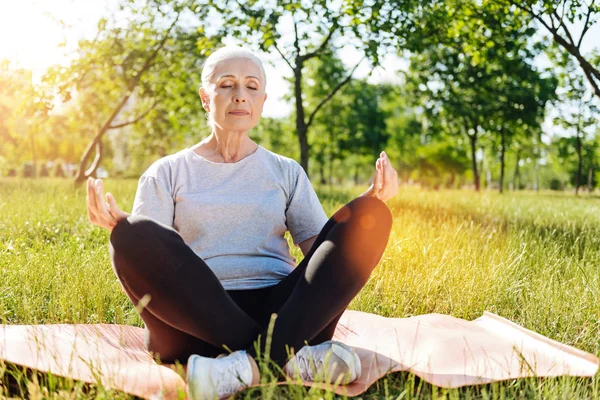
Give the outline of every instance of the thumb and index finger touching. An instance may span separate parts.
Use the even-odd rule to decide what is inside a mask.
[[[106,202],[103,197],[103,182],[99,179],[94,180],[92,177],[88,179],[87,195],[88,215],[93,214],[100,214],[106,217],[110,216],[118,222],[121,219],[125,218],[129,215],[122,211],[119,207],[112,193],[106,193]]]

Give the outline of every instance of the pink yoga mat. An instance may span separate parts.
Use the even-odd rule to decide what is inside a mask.
[[[387,318],[369,313],[347,310],[339,321],[334,338],[352,346],[360,356],[362,364],[362,375],[352,384],[332,388],[336,393],[351,396],[362,394],[377,380],[391,371],[410,371],[433,385],[450,388],[531,376],[546,377],[566,375],[591,377],[598,371],[598,357],[537,334],[494,314],[487,312],[474,321],[468,321],[441,314],[429,314],[406,318]],[[158,365],[144,348],[143,330],[137,327],[101,324],[97,325],[5,325],[0,328],[0,359],[34,369],[91,383],[96,383],[144,398],[161,395],[165,398],[176,398],[178,391],[185,391],[185,381],[169,366]],[[305,381],[308,386],[317,385]]]

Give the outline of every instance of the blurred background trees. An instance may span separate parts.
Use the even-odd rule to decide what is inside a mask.
[[[310,1],[151,0],[136,2],[122,0],[114,12],[98,17],[96,37],[79,40],[77,54],[69,64],[53,66],[34,84],[30,72],[3,60],[0,64],[0,169],[3,176],[67,176],[79,182],[89,176],[138,177],[152,161],[196,143],[209,134],[198,96],[202,64],[210,53],[225,43],[240,43],[258,52],[267,52],[282,61],[288,86],[285,98],[292,110],[287,116],[263,119],[250,136],[271,150],[297,159],[314,181],[327,185],[364,184],[372,179],[374,161],[381,150],[386,149],[403,183],[432,187],[510,190],[567,189],[592,191],[597,185],[599,145],[598,105],[599,49],[585,50],[583,44],[597,21],[600,8],[593,2],[499,1]],[[392,81],[374,81],[370,74],[383,68],[396,76]],[[389,53],[397,55],[398,66],[382,62]],[[341,55],[353,53],[355,62],[345,63]]]

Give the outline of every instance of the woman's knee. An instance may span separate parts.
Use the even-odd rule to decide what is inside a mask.
[[[341,211],[346,211],[340,217],[338,222],[343,222],[343,220],[350,220],[357,224],[360,229],[371,234],[377,233],[383,235],[378,235],[387,239],[391,230],[393,220],[392,213],[384,202],[377,198],[369,196],[361,196],[354,199],[350,202]]]
[[[156,257],[156,252],[162,252],[168,246],[167,242],[178,236],[177,232],[170,228],[160,224],[152,219],[141,215],[131,215],[120,221],[113,229],[110,235],[109,243],[111,248],[111,253],[117,253],[122,257],[127,258],[144,259],[150,257]]]
[[[114,246],[125,247],[136,243],[141,239],[146,240],[151,237],[153,237],[159,227],[158,223],[150,218],[140,215],[131,215],[126,218],[118,222],[111,232],[110,237],[110,241]]]
[[[377,198],[363,196],[352,200],[338,211],[332,218],[341,226],[333,228],[328,238],[344,249],[343,254],[345,273],[353,277],[357,285],[363,285],[379,262],[387,245],[392,225],[392,215],[386,204]]]

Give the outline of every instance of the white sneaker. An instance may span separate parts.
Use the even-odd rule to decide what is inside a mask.
[[[360,376],[361,372],[361,363],[357,353],[349,346],[340,342],[330,340],[314,346],[304,346],[287,362],[283,369],[288,376],[295,377],[298,373],[303,381],[335,383],[347,384],[352,382]]]
[[[188,360],[187,367],[187,395],[190,400],[219,399],[226,398],[250,385],[252,381],[252,368],[245,350],[240,350],[218,359],[196,355],[191,355]]]

